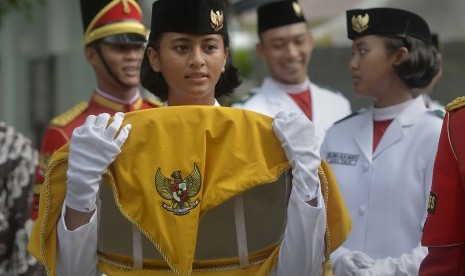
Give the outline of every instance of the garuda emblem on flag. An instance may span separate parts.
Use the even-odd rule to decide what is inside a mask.
[[[158,193],[163,199],[170,200],[169,204],[163,202],[162,207],[176,215],[185,215],[199,204],[200,200],[198,199],[193,202],[192,203],[191,198],[197,195],[201,188],[202,178],[198,167],[194,162],[194,170],[182,180],[181,171],[174,171],[171,175],[172,179],[165,177],[161,172],[161,168],[158,168],[155,177],[155,186]]]

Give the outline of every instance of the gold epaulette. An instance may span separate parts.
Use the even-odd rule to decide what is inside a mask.
[[[88,106],[88,102],[81,102],[76,105],[64,113],[52,119],[50,124],[56,126],[63,127],[76,118],[86,110]]]
[[[453,101],[446,105],[446,111],[450,111],[458,109],[464,106],[465,106],[465,96],[461,96],[453,100]]]
[[[156,107],[160,107],[163,106],[163,102],[160,101],[152,98],[145,98],[145,100]]]

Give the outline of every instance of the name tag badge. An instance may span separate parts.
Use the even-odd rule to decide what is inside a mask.
[[[344,165],[351,166],[356,166],[357,163],[360,158],[360,155],[344,153],[336,152],[329,152],[326,159],[327,163],[332,164]]]
[[[437,194],[431,191],[430,192],[428,203],[428,206],[427,211],[432,214],[434,214],[436,208],[437,202]]]

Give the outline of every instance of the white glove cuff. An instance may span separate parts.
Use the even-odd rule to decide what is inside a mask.
[[[311,200],[317,197],[318,192],[320,188],[319,178],[318,173],[318,169],[320,162],[319,158],[310,154],[302,154],[303,159],[308,161],[305,164],[300,162],[300,160],[293,161],[292,175],[293,173],[293,185],[298,189],[299,195],[305,196],[304,200],[307,201]]]
[[[96,204],[97,192],[93,193],[82,193],[76,192],[72,190],[68,190],[66,195],[65,202],[66,206],[77,211],[84,212],[91,212],[96,209]],[[98,187],[98,183],[97,185],[93,185]],[[68,188],[70,187],[68,184]]]
[[[318,194],[319,184],[309,186],[296,183],[300,180],[294,179],[293,180],[293,186],[296,190],[299,196],[303,200],[307,202],[316,198],[317,198]]]
[[[94,211],[96,208],[96,198],[90,199],[92,198],[80,200],[73,199],[66,197],[65,202],[66,206],[72,209],[80,212],[84,212],[88,213]]]

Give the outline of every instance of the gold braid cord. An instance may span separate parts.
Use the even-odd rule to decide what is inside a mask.
[[[329,229],[328,220],[326,220],[325,243],[326,243],[325,252],[325,260],[323,266],[323,271],[322,276],[333,276],[333,266],[330,259],[331,249],[331,241]],[[328,186],[328,182],[326,178],[325,174],[323,170],[320,165],[318,172],[320,180],[325,204],[326,211],[328,208],[329,190]]]

